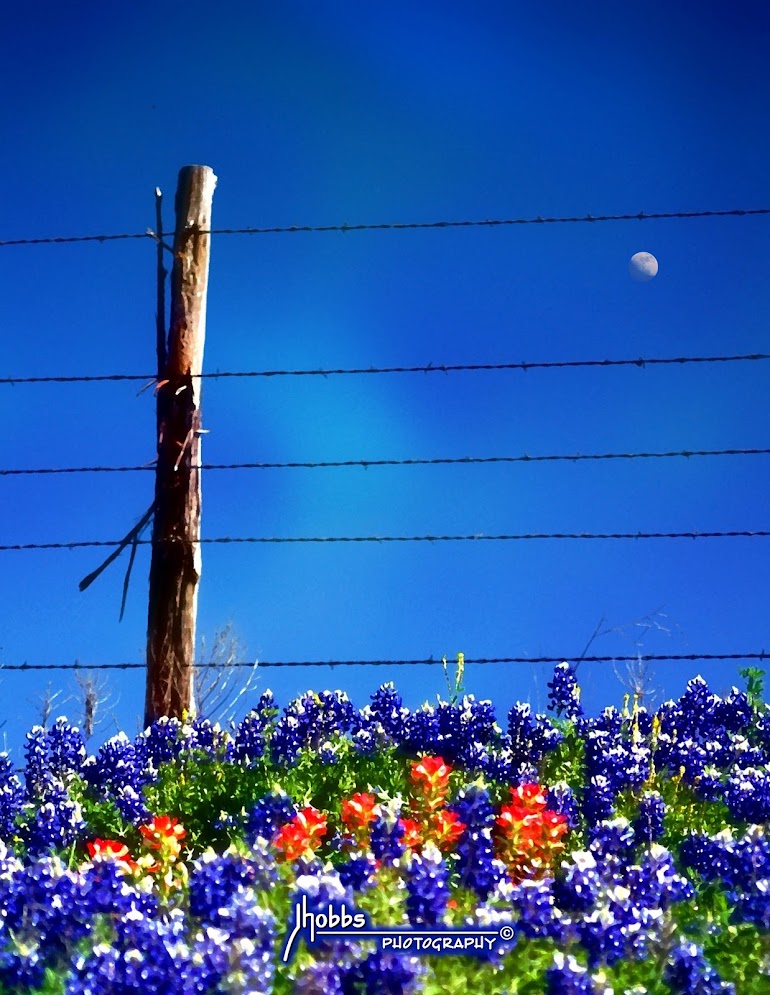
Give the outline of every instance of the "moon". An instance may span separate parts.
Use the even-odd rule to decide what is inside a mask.
[[[641,251],[634,254],[631,258],[628,266],[630,275],[636,282],[648,282],[654,278],[658,271],[658,260],[650,253],[645,251]]]

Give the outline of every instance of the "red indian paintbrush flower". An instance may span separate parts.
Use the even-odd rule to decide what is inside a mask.
[[[447,765],[441,757],[426,756],[420,760],[412,763],[411,780],[415,786],[423,785],[433,790],[446,788],[452,768]]]
[[[567,832],[567,817],[546,809],[546,790],[536,784],[527,784],[511,789],[512,803],[501,806],[500,813],[495,821],[498,855],[507,865],[511,879],[519,881],[528,876],[536,876],[550,867],[554,857],[564,849],[562,838]]]
[[[151,823],[138,827],[145,839],[145,845],[152,849],[161,851],[166,855],[174,858],[178,856],[181,850],[180,841],[186,837],[186,832],[183,826],[179,824],[177,819],[166,815],[155,817]]]
[[[377,802],[375,796],[369,793],[358,793],[342,801],[341,812],[341,820],[344,825],[355,837],[358,842],[363,843],[368,834],[371,821],[380,815],[380,806]]]
[[[312,851],[318,848],[327,830],[327,824],[326,815],[309,805],[297,813],[294,818],[280,829],[273,843],[274,847],[283,855],[284,859],[292,861],[303,855],[308,849]]]
[[[402,845],[409,849],[419,848],[423,842],[421,827],[418,822],[409,818],[403,817],[399,820],[404,829],[404,832],[400,840]]]
[[[449,778],[452,768],[440,757],[425,756],[411,765],[411,783],[420,793],[419,798],[415,798],[415,807],[427,813],[435,812],[442,808],[445,802],[449,785]]]
[[[86,844],[91,859],[104,860],[112,860],[130,870],[136,869],[137,865],[135,861],[131,858],[130,853],[126,844],[112,840],[103,840],[99,838]]]
[[[450,850],[459,840],[466,828],[466,824],[462,822],[456,812],[448,810],[442,810],[435,813],[429,824],[428,836],[438,847],[442,851]]]

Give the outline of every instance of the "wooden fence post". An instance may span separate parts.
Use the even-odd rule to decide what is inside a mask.
[[[149,591],[146,694],[144,723],[146,728],[163,715],[180,718],[190,708],[195,648],[198,584],[201,573],[200,524],[201,511],[200,400],[205,331],[212,199],[217,179],[210,167],[194,165],[180,169],[176,197],[176,225],[171,286],[171,312],[166,364],[157,389],[157,464]]]

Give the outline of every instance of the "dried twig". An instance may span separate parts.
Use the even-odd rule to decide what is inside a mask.
[[[233,632],[232,623],[228,622],[223,629],[215,635],[208,662],[210,664],[217,664],[216,668],[207,667],[204,671],[196,667],[193,676],[193,697],[197,702],[197,711],[200,718],[208,718],[212,721],[221,714],[233,690],[231,684],[236,675],[234,663],[243,658],[243,650]],[[226,722],[234,712],[236,704],[245,693],[251,689],[258,663],[256,660],[247,680],[230,703],[230,712],[221,720]],[[201,653],[205,659],[206,647],[205,636],[201,638]],[[215,674],[207,678],[208,674]]]

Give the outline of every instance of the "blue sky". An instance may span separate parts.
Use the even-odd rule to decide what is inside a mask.
[[[193,3],[18,8],[6,17],[0,64],[5,88],[2,239],[142,231],[154,223],[153,189],[164,191],[168,229],[178,168],[204,162],[216,172],[214,227],[351,224],[769,207],[767,189],[770,14],[763,3],[550,4],[470,3]],[[763,216],[496,228],[214,237],[212,248],[205,368],[209,371],[539,361],[770,352],[769,219]],[[769,647],[767,538],[683,540],[204,546],[198,632],[209,641],[230,620],[246,660],[298,660],[579,655],[603,618],[592,654],[757,652]],[[768,447],[767,362],[661,367],[205,381],[205,462],[307,461]],[[767,456],[498,465],[208,472],[203,483],[203,535],[268,536],[767,530]],[[144,373],[154,369],[155,253],[150,240],[0,248],[2,376]],[[101,562],[102,550],[0,552],[0,664],[142,662],[145,653],[147,547],[137,557],[125,619],[118,623],[123,571],[120,561],[83,594],[77,582]],[[143,464],[154,457],[154,401],[131,383],[0,386],[3,468]],[[121,538],[152,500],[153,473],[0,478],[0,544]],[[303,690],[341,687],[361,706],[380,683],[393,678],[411,708],[445,690],[441,667],[258,670],[256,694],[271,686],[282,706]],[[78,686],[71,672],[0,672],[7,746],[17,758],[47,682],[61,694],[52,712],[79,721]],[[517,699],[545,708],[550,666],[468,666],[465,688],[496,703],[500,720]],[[120,728],[135,735],[145,700],[143,671],[93,672],[110,698],[90,748]],[[698,672],[720,693],[739,682],[738,663],[660,663],[652,667],[659,700],[677,696]],[[584,663],[579,670],[588,711],[622,702],[623,689],[609,665]],[[626,264],[641,249],[655,253],[661,270],[650,284],[632,282]]]

